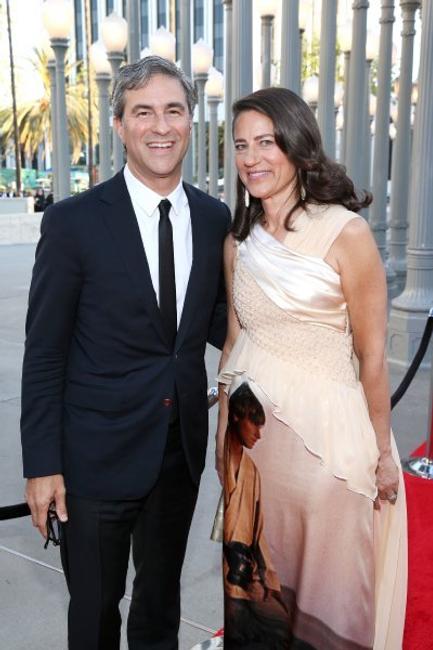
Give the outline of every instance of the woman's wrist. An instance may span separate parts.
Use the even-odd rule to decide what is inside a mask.
[[[387,458],[392,457],[392,450],[390,445],[388,445],[384,447],[379,447],[379,461],[389,459]]]

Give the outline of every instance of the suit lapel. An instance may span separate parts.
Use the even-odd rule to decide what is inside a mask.
[[[198,306],[196,302],[200,286],[205,280],[203,276],[205,267],[206,255],[206,234],[204,226],[203,214],[205,213],[202,199],[197,195],[189,185],[184,183],[184,187],[188,200],[190,213],[192,236],[192,263],[185,300],[179,325],[176,341],[176,350],[180,348],[187,332],[190,320]]]
[[[105,203],[104,210],[104,220],[118,247],[119,252],[135,286],[144,299],[150,316],[160,337],[166,342],[165,328],[161,316],[152,282],[148,263],[136,217],[123,175],[123,169],[104,185],[101,195],[101,200]]]

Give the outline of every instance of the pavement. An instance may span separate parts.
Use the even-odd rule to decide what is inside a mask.
[[[43,540],[31,525],[29,517],[0,523],[0,650],[66,650],[67,592],[63,578],[58,550],[54,548],[43,550]],[[21,502],[23,498],[24,484],[22,477],[19,433],[20,381],[26,306],[35,246],[31,245],[0,245],[0,506]],[[198,503],[192,526],[182,580],[182,620],[180,632],[180,650],[188,650],[195,644],[211,636],[211,632],[222,626],[223,620],[220,563],[221,546],[209,539],[220,490],[213,466],[213,434],[216,422],[216,407],[210,411],[210,441],[205,471],[203,475]],[[405,457],[426,438],[429,383],[429,372],[424,370],[418,373],[411,387],[393,413],[393,427],[401,456]],[[208,346],[206,360],[210,385],[215,385],[218,351]],[[132,570],[128,575],[126,595],[121,604],[122,616],[127,613],[131,588]],[[405,371],[399,369],[391,369],[391,382],[394,389],[398,385]],[[122,628],[122,650],[127,647]]]

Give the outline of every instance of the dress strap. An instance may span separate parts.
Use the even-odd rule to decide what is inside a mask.
[[[301,252],[325,259],[331,247],[346,225],[355,218],[363,218],[355,213],[348,210],[343,206],[334,204],[326,206],[309,206],[310,218],[310,225],[301,246],[297,250]]]
[[[349,211],[346,218],[337,224],[335,226],[324,242],[323,251],[321,257],[324,259],[327,255],[330,249],[335,241],[341,233],[347,224],[354,219],[358,219],[363,218],[358,215]]]

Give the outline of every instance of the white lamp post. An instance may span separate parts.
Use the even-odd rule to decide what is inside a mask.
[[[309,17],[309,11],[311,11],[311,7],[307,7],[304,2],[301,2],[299,8],[299,17],[298,21],[299,29],[299,90],[302,86],[302,76],[303,54],[303,39],[306,29]]]
[[[150,38],[150,49],[153,54],[174,62],[175,61],[176,45],[176,37],[164,27],[160,26],[157,30]]]
[[[104,47],[102,43],[99,41],[92,44],[90,48],[90,60],[95,72],[95,77],[98,88],[99,122],[99,180],[104,181],[111,177],[111,157],[110,136],[109,113],[109,88],[111,80],[111,67]]]
[[[218,157],[218,106],[222,99],[224,92],[224,79],[222,74],[212,66],[209,70],[208,80],[204,88],[208,98],[209,114],[209,193],[216,198],[218,195],[218,178],[219,174]]]
[[[259,0],[259,11],[261,16],[262,30],[262,88],[269,87],[271,84],[271,73],[272,51],[272,39],[273,23],[277,8],[277,4],[276,0]]]
[[[347,20],[343,26],[339,40],[344,56],[344,98],[343,102],[344,120],[343,128],[341,134],[340,162],[344,162],[345,158],[345,150],[347,139],[347,128],[349,104],[348,100],[349,98],[349,84],[350,62],[352,39],[352,32],[351,25]]]
[[[198,118],[198,186],[203,192],[206,188],[206,153],[205,132],[206,128],[205,121],[205,111],[204,90],[208,75],[208,71],[212,63],[213,55],[213,50],[200,38],[192,47],[192,65],[194,77],[197,86],[198,100],[198,109],[199,113]]]
[[[107,53],[107,58],[111,66],[113,85],[117,78],[120,66],[124,59],[124,52],[127,41],[127,21],[113,12],[102,20],[101,31],[102,41]],[[122,168],[124,161],[123,145],[117,133],[113,127],[113,164],[114,172],[118,171]]]
[[[304,99],[309,105],[314,114],[317,108],[318,103],[319,91],[319,79],[317,75],[312,75],[305,80],[303,86],[303,90],[302,94]]]
[[[51,156],[52,180],[52,184],[53,198],[54,202],[59,201],[59,192],[58,187],[59,177],[58,156],[57,133],[57,124],[58,120],[57,113],[56,71],[55,54],[50,46],[50,48],[52,55],[48,59],[47,67],[49,72],[50,80],[50,92],[51,114],[51,143],[52,147]]]
[[[46,0],[43,6],[43,21],[49,35],[51,46],[54,52],[56,61],[56,113],[57,119],[55,124],[57,144],[57,174],[58,178],[57,187],[59,200],[70,195],[70,159],[67,120],[65,86],[65,56],[69,43],[69,36],[73,19],[73,9],[70,0]]]

